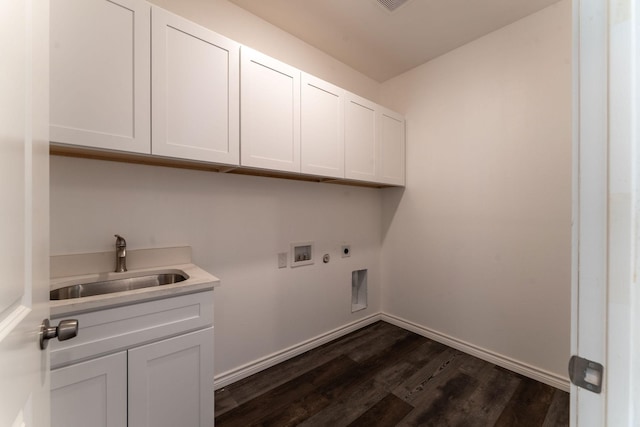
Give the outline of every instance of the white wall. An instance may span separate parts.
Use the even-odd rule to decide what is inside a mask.
[[[382,84],[381,102],[407,115],[407,190],[383,190],[383,311],[449,337],[483,349],[511,361],[565,378],[570,344],[571,193],[571,3],[565,0]]]
[[[53,156],[51,162],[51,255],[114,250],[114,233],[124,235],[130,249],[191,245],[195,264],[222,279],[222,286],[215,291],[215,370],[219,374],[304,341],[379,311],[379,274],[381,198],[379,190],[353,187],[148,166]],[[290,242],[314,240],[317,256],[330,253],[331,261],[326,265],[319,258],[313,266],[277,269],[277,252],[288,252]],[[351,315],[351,270],[369,268],[369,308]],[[340,246],[344,241],[352,244],[352,257],[340,258]]]

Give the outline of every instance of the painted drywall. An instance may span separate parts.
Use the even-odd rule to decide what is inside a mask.
[[[380,83],[368,77],[312,46],[226,0],[151,0],[151,3],[177,14],[238,42],[257,50],[306,72],[373,101],[378,102]]]
[[[215,291],[215,370],[218,375],[380,311],[379,288],[381,197],[379,190],[354,187],[149,166],[53,156],[51,160],[51,255],[115,250],[115,232],[125,237],[130,249],[188,245],[192,246],[194,263],[221,279],[223,285]],[[289,252],[289,243],[313,240],[316,260],[314,265],[278,269],[278,252]],[[351,314],[351,271],[368,268],[368,309]],[[339,252],[344,241],[352,245],[352,257],[342,259]],[[320,260],[326,252],[332,259],[326,265]]]
[[[384,83],[380,93],[383,104],[406,114],[407,144],[406,190],[388,189],[383,191],[383,250],[382,257],[383,311],[424,328],[538,370],[565,378],[570,345],[571,191],[571,1],[565,0]]]

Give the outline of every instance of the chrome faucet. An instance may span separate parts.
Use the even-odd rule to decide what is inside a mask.
[[[126,263],[126,242],[124,238],[117,234],[113,236],[117,237],[116,238],[116,265],[115,272],[127,272]]]

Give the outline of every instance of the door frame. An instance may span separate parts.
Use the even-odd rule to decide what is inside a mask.
[[[639,127],[638,112],[640,77],[638,77],[640,8],[635,0],[573,0],[574,67],[573,78],[573,189],[572,342],[571,353],[604,364],[603,386],[601,395],[571,385],[571,426],[631,426],[638,422],[640,406],[640,309],[635,273],[640,264],[636,248],[640,236],[638,232],[640,190],[638,144]]]

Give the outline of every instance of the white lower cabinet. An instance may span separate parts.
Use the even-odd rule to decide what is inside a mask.
[[[213,327],[207,329],[146,345],[129,350],[128,358],[129,364],[128,387],[129,410],[128,417],[130,426],[166,427],[183,426],[213,426],[214,421],[213,380],[213,364],[208,355],[213,355]]]
[[[51,374],[51,407],[52,427],[63,427],[86,426],[90,425],[94,427],[118,427],[127,426],[127,351],[117,353],[53,370]]]
[[[51,397],[52,427],[176,427],[211,427],[214,423],[214,376],[213,353],[214,343],[212,290],[82,313],[63,315],[79,319],[79,335],[72,340],[51,342]]]

